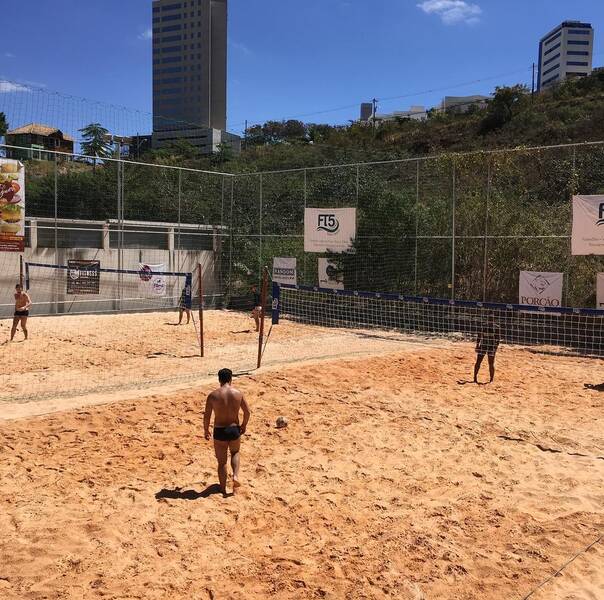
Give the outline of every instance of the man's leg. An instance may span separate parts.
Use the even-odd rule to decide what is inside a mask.
[[[254,308],[254,309],[252,313],[255,323],[256,331],[259,331],[260,320],[260,316],[259,312],[257,308]]]
[[[28,317],[22,317],[21,320],[21,328],[24,334],[25,340],[29,339],[28,338],[28,336],[27,323]]]
[[[474,382],[478,384],[478,375],[482,362],[484,358],[484,354],[480,353],[478,353],[474,369]]]
[[[226,495],[227,469],[227,456],[229,443],[217,440],[214,440],[215,453],[218,464],[218,474],[221,492]]]
[[[10,340],[13,341],[14,336],[17,330],[18,322],[19,324],[20,318],[18,317],[14,317],[13,320],[13,322],[11,330]]]
[[[494,380],[495,372],[495,354],[488,354],[488,359],[490,376],[490,380],[491,384]]]
[[[187,326],[190,323],[191,313],[190,309],[186,309],[187,321]]]
[[[240,439],[230,442],[231,465],[233,473],[233,489],[240,487],[239,477],[240,459]]]
[[[178,325],[180,325],[182,321],[183,315],[183,311],[180,307],[179,312],[179,316]]]

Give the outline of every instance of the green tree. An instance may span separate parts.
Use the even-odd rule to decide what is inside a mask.
[[[487,114],[482,123],[482,133],[487,133],[499,129],[511,121],[519,111],[523,105],[523,100],[527,97],[528,89],[525,85],[516,85],[511,87],[496,87],[495,95],[488,105]]]
[[[0,137],[4,136],[8,130],[8,123],[5,114],[2,112],[0,112]]]
[[[111,145],[107,140],[106,136],[110,133],[108,130],[98,123],[92,123],[79,130],[84,141],[81,144],[82,155],[94,157],[93,163],[96,167],[97,158],[106,158],[111,156]]]

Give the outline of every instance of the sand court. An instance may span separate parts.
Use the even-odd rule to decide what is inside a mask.
[[[262,371],[239,378],[236,383],[247,395],[254,413],[242,449],[242,489],[227,500],[215,493],[216,474],[212,446],[203,439],[202,414],[204,401],[213,384],[208,381],[192,387],[37,417],[10,420],[0,424],[0,531],[0,593],[3,598],[320,598],[485,599],[532,598],[604,598],[604,545],[596,541],[604,530],[604,393],[583,389],[583,382],[599,383],[600,363],[503,347],[498,358],[498,377],[492,386],[459,385],[470,376],[474,356],[471,344],[395,344],[378,336],[375,354],[346,347],[350,355],[288,363],[278,354]],[[287,415],[289,427],[277,430],[274,419]],[[315,336],[348,335],[352,332],[319,330]],[[305,328],[292,324],[304,345]],[[547,579],[576,555],[559,576]],[[281,341],[296,349],[296,339]]]

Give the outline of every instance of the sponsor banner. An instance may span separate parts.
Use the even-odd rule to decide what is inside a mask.
[[[0,158],[0,251],[17,252],[23,252],[25,245],[25,167],[20,161]]]
[[[597,300],[596,309],[604,309],[604,273],[597,273]]]
[[[535,272],[520,271],[519,292],[519,304],[535,306],[545,308],[558,308],[562,306],[563,273]]]
[[[304,248],[305,252],[322,253],[341,253],[351,250],[353,242],[356,236],[356,208],[342,208],[336,209],[324,208],[305,208],[305,229]]]
[[[331,289],[344,290],[344,282],[343,273],[335,261],[325,258],[318,258],[318,265],[319,287]]]
[[[273,281],[277,283],[295,285],[297,284],[297,259],[288,257],[275,257],[273,261]]]
[[[67,295],[98,295],[100,292],[100,261],[96,260],[68,260],[67,283]]]
[[[164,297],[166,293],[167,284],[165,275],[163,275],[165,268],[165,264],[158,264],[152,265],[140,263],[139,270],[139,280],[140,278],[139,288],[141,295],[146,298]]]
[[[604,195],[594,195],[590,196],[573,196],[573,204],[572,249],[572,255],[604,255]]]

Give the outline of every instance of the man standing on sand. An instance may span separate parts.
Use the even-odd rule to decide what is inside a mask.
[[[251,289],[253,296],[253,307],[251,315],[254,320],[256,329],[254,330],[258,333],[260,326],[260,320],[262,313],[262,307],[261,296],[256,285],[253,285]]]
[[[220,370],[218,374],[220,388],[212,392],[207,398],[204,415],[204,423],[205,439],[210,440],[210,424],[212,412],[215,414],[213,435],[215,453],[218,463],[218,473],[221,491],[226,497],[227,469],[227,456],[229,449],[231,456],[231,465],[233,472],[233,492],[241,485],[239,481],[240,451],[241,435],[245,434],[250,417],[250,409],[242,393],[232,386],[232,370],[224,368]],[[243,423],[239,424],[239,410],[243,411]]]
[[[490,319],[478,334],[476,346],[476,351],[477,357],[474,369],[474,383],[478,383],[478,374],[485,355],[488,355],[488,360],[490,376],[490,382],[494,382],[495,370],[495,359],[501,338],[501,331],[499,326]]]
[[[15,309],[12,328],[11,330],[10,341],[13,341],[19,322],[21,323],[21,328],[24,334],[25,341],[28,339],[27,322],[29,314],[29,310],[32,304],[31,300],[27,292],[24,291],[20,283],[15,286],[15,292],[14,296],[15,300]]]

